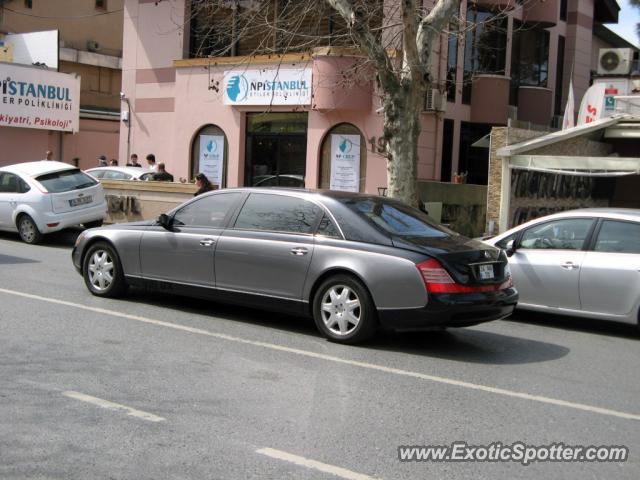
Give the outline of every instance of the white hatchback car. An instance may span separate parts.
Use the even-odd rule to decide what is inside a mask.
[[[41,240],[43,234],[60,230],[70,226],[82,224],[89,228],[101,225],[106,214],[106,205],[103,188],[95,179],[69,164],[53,161],[36,161],[16,164],[0,168],[0,230],[9,231],[18,231],[22,240],[33,245]]]

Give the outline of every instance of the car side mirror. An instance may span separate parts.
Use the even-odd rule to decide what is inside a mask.
[[[167,230],[172,231],[173,229],[173,218],[168,215],[164,213],[160,215],[159,215],[157,219],[158,224]]]
[[[515,242],[514,240],[510,240],[507,244],[505,250],[507,256],[510,257],[516,252],[516,247]]]

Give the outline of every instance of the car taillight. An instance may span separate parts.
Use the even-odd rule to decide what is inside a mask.
[[[459,284],[453,279],[439,261],[435,259],[428,259],[416,265],[425,283],[426,290],[430,293],[468,293],[489,292],[502,290],[513,286],[512,280],[509,274],[507,280],[500,284],[484,285],[476,285],[472,286]]]

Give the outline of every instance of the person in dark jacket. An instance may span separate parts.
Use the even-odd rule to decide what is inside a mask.
[[[157,166],[157,173],[154,174],[152,178],[153,181],[168,181],[173,182],[174,180],[174,176],[169,173],[165,170],[165,164],[163,163],[158,163]]]
[[[198,189],[194,194],[195,197],[203,193],[213,190],[213,186],[207,177],[202,173],[198,173],[195,178],[196,185]]]

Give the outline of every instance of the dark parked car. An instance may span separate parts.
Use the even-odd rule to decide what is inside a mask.
[[[462,236],[434,223],[423,213],[400,202],[382,197],[339,192],[278,189],[245,188],[222,190],[199,196],[153,221],[115,225],[89,230],[80,235],[72,254],[74,265],[83,276],[87,287],[95,296],[121,295],[129,284],[165,289],[176,293],[253,306],[312,315],[320,332],[331,340],[346,343],[356,343],[369,337],[380,327],[401,330],[415,330],[468,326],[509,316],[516,305],[517,293],[512,285],[506,255],[498,249]]]

